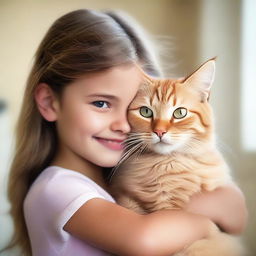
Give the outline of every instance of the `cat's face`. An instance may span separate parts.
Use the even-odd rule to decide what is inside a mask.
[[[128,140],[127,145],[149,150],[161,154],[168,154],[175,151],[189,152],[198,148],[203,141],[206,142],[211,138],[212,132],[212,115],[211,108],[208,102],[210,88],[213,81],[215,65],[215,60],[210,60],[203,65],[189,77],[185,79],[169,79],[159,80],[147,77],[145,83],[142,84],[135,98],[129,107],[128,118],[132,130]]]

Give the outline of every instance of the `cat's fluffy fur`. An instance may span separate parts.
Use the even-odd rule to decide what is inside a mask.
[[[144,75],[145,79],[129,108],[128,117],[132,129],[126,143],[126,151],[118,168],[112,178],[111,186],[113,194],[119,204],[141,213],[148,213],[163,209],[182,209],[189,200],[192,195],[203,190],[211,191],[231,181],[229,169],[222,156],[218,151],[214,143],[213,114],[208,101],[210,88],[214,79],[215,65],[215,60],[213,59],[205,63],[191,75],[184,79],[155,79]],[[218,231],[211,239],[199,240],[177,255],[196,256],[241,256],[240,244],[231,236]]]

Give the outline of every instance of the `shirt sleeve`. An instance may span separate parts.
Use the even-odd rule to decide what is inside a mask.
[[[70,235],[63,228],[68,221],[77,210],[84,204],[91,199],[96,198],[101,198],[105,199],[98,191],[93,183],[83,178],[78,175],[70,174],[60,174],[49,180],[43,192],[43,207],[46,207],[47,211],[46,225],[50,225],[48,227],[54,235],[60,236],[59,238],[64,241],[68,239]]]

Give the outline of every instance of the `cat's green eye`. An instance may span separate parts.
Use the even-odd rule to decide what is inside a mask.
[[[184,118],[187,114],[187,109],[182,107],[178,108],[173,112],[173,114],[174,118],[179,119]]]
[[[140,113],[143,117],[148,118],[152,117],[153,115],[153,114],[152,110],[147,107],[144,106],[140,108]]]

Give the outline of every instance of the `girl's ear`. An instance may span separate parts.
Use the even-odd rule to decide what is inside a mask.
[[[46,83],[39,83],[37,87],[34,94],[35,100],[37,104],[38,109],[41,114],[47,121],[52,122],[57,120],[57,116],[59,104],[57,99],[52,90]]]
[[[202,65],[193,73],[184,80],[184,84],[189,86],[197,90],[201,93],[203,102],[206,98],[207,101],[209,98],[210,90],[214,80],[215,72],[215,58],[209,60]]]

